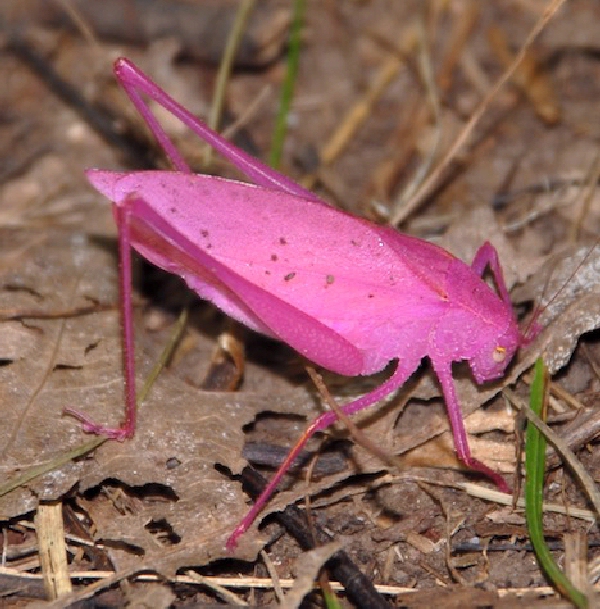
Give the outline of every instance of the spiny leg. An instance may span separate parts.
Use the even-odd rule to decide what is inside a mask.
[[[329,411],[321,415],[310,424],[304,433],[288,454],[286,458],[249,511],[236,527],[226,542],[227,549],[232,550],[236,547],[239,537],[248,530],[271,496],[276,490],[282,478],[308,441],[316,432],[326,429],[338,420],[337,413]],[[370,406],[380,400],[384,398],[403,384],[414,370],[414,366],[410,369],[398,363],[397,368],[389,379],[371,392],[343,406],[342,411],[347,415],[351,415]]]
[[[433,362],[434,369],[440,382],[452,430],[455,450],[458,457],[465,465],[471,469],[481,473],[494,482],[500,491],[506,493],[510,493],[509,486],[503,478],[489,467],[473,457],[472,457],[468,441],[461,409],[459,404],[454,385],[454,381],[452,375],[451,364],[437,364]]]
[[[125,420],[120,427],[115,428],[93,423],[89,417],[77,410],[70,408],[64,409],[63,413],[74,417],[82,422],[82,428],[85,432],[104,436],[121,441],[134,436],[136,421],[135,359],[134,348],[134,332],[131,308],[132,295],[131,286],[132,279],[131,264],[131,237],[129,213],[129,201],[122,204],[114,204],[118,233],[118,242],[120,267],[119,272],[119,293],[120,307],[122,356],[125,387]]]

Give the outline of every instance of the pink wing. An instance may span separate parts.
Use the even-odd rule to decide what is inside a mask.
[[[415,341],[427,339],[427,329],[447,304],[444,289],[447,267],[455,258],[438,247],[370,223],[318,202],[244,183],[202,175],[161,171],[120,174],[106,171],[90,171],[86,174],[94,186],[119,206],[128,201],[135,249],[156,265],[183,277],[190,287],[236,319],[257,330],[278,337],[320,365],[345,375],[366,374],[382,369],[391,359],[410,354],[418,360],[426,354],[426,348],[419,349]]]

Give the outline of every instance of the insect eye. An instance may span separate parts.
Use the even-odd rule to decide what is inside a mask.
[[[492,357],[495,362],[500,363],[504,361],[506,357],[506,348],[501,346],[496,346],[493,352]]]

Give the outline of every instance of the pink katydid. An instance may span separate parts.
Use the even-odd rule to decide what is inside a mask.
[[[403,385],[426,356],[430,359],[442,389],[459,459],[467,466],[491,478],[502,491],[509,492],[504,479],[471,455],[452,376],[452,362],[467,360],[477,384],[500,378],[524,338],[519,331],[496,251],[488,242],[479,249],[470,267],[438,246],[334,209],[307,190],[227,142],[170,97],[129,61],[121,57],[115,63],[113,72],[178,171],[140,171],[123,173],[92,169],[85,172],[92,185],[112,201],[119,234],[121,307],[126,406],[126,419],[120,428],[111,428],[91,422],[84,414],[68,408],[66,412],[82,420],[84,431],[122,440],[133,436],[135,428],[134,341],[131,314],[131,247],[157,266],[182,277],[193,290],[248,327],[283,341],[320,366],[347,376],[368,375],[379,371],[396,358],[396,369],[388,380],[371,392],[343,406],[348,416],[373,404]],[[142,93],[155,100],[240,169],[254,185],[192,172],[142,98]],[[267,502],[288,467],[312,435],[337,421],[335,412],[326,412],[315,420],[295,446],[260,497],[226,542],[232,549]],[[493,275],[498,295],[481,278],[488,266]]]

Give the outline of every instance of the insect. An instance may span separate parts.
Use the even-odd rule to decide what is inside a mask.
[[[342,407],[349,415],[368,407],[403,385],[425,357],[429,358],[442,389],[459,459],[466,465],[492,479],[501,490],[509,492],[504,479],[471,455],[452,376],[452,363],[467,360],[477,384],[501,377],[519,345],[527,339],[520,334],[495,248],[485,242],[469,266],[440,247],[334,209],[307,190],[227,142],[171,98],[126,58],[115,61],[114,74],[171,160],[176,171],[152,171],[118,172],[92,169],[85,172],[92,185],[112,201],[118,232],[126,414],[122,427],[112,428],[94,423],[79,411],[65,411],[82,422],[84,431],[121,440],[133,436],[135,428],[134,342],[131,312],[131,248],[162,269],[180,275],[193,290],[248,327],[284,341],[314,363],[342,375],[368,375],[381,370],[392,360],[396,361],[393,375],[376,389]],[[150,110],[141,95],[154,99],[235,165],[254,183],[249,184],[206,175],[193,174]],[[336,413],[326,411],[311,424],[246,517],[242,520],[226,543],[230,550],[249,527],[308,438],[337,421]],[[497,293],[481,278],[487,268],[492,272]]]

